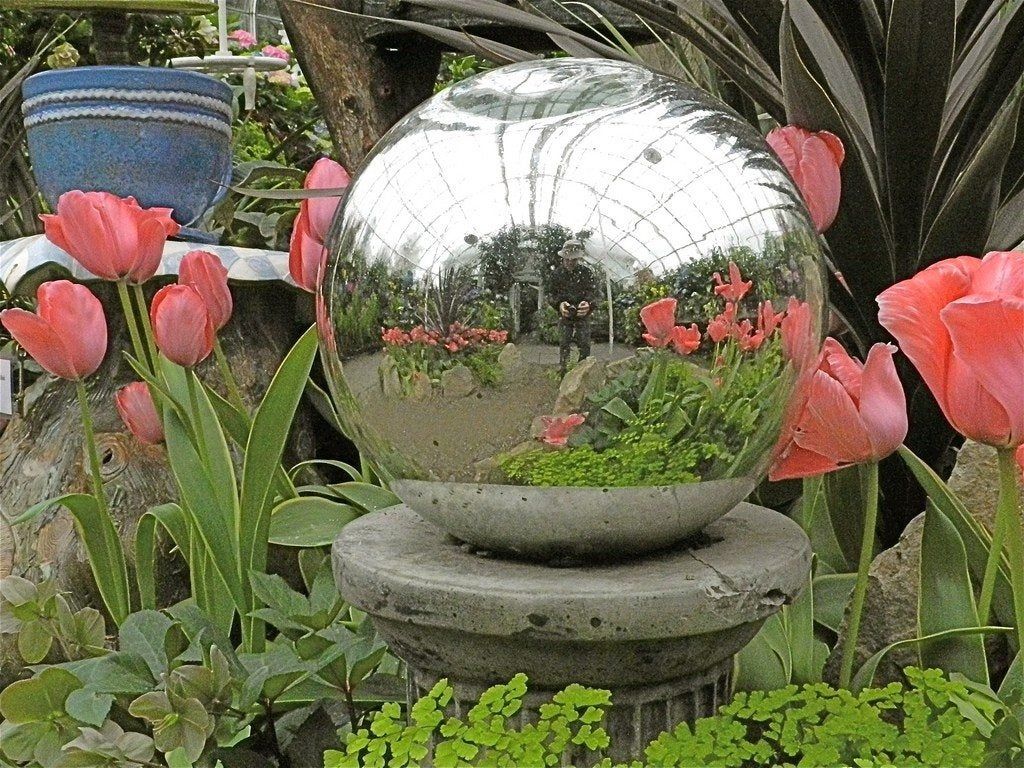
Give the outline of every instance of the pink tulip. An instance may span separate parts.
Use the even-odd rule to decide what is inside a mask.
[[[667,346],[672,343],[677,302],[675,298],[663,298],[647,305],[640,310],[640,317],[646,329],[643,338],[650,346],[658,348]]]
[[[228,273],[218,256],[206,251],[191,251],[184,256],[179,267],[179,284],[191,286],[199,293],[205,303],[215,330],[219,331],[230,319],[233,307],[232,295],[228,286],[227,278]]]
[[[212,351],[215,337],[215,330],[204,300],[197,290],[187,285],[169,285],[159,290],[152,300],[150,312],[154,335],[158,349],[168,360],[187,368],[193,367],[206,358]]]
[[[132,197],[122,198],[106,192],[85,192],[74,190],[65,193],[59,198],[56,215],[41,214],[47,238],[71,256],[92,274],[107,280],[127,280],[134,283],[143,283],[154,275],[160,264],[166,239],[178,233],[181,227],[171,218],[171,209],[163,208],[142,209]]]
[[[753,281],[743,281],[741,273],[738,267],[735,263],[730,261],[729,266],[729,282],[724,282],[719,272],[714,273],[713,278],[716,283],[714,290],[715,294],[724,297],[727,301],[734,302],[739,302],[753,286]]]
[[[950,423],[969,439],[999,447],[1015,447],[1024,444],[1024,252],[991,252],[981,259],[964,255],[942,261],[887,289],[878,298],[880,323],[897,339],[908,358],[913,362]]]
[[[702,336],[701,332],[696,324],[691,324],[688,328],[681,326],[675,326],[672,330],[671,342],[676,352],[683,355],[690,354],[699,348]]]
[[[807,400],[790,434],[784,437],[783,445],[769,473],[770,480],[778,480],[815,476],[855,464],[881,460],[897,449],[905,437],[908,429],[905,396],[893,362],[894,345],[876,344],[870,350],[865,365],[851,358],[836,340],[829,338],[825,342],[818,368],[811,379]]]
[[[65,280],[42,283],[37,290],[37,313],[16,308],[0,312],[0,321],[12,336],[39,365],[54,375],[66,379],[77,380],[87,377],[96,371],[102,362],[107,349],[107,326],[101,302],[85,287]]]
[[[119,414],[126,427],[142,444],[155,445],[164,441],[164,433],[160,417],[156,409],[148,386],[142,382],[134,382],[119,389],[115,395],[115,403]]]
[[[732,335],[736,326],[736,305],[732,302],[727,302],[724,311],[718,315],[708,324],[707,333],[713,343],[718,344],[726,338]]]
[[[805,201],[816,230],[820,233],[828,229],[835,220],[839,208],[841,192],[840,168],[845,158],[845,149],[839,137],[827,131],[812,132],[795,125],[789,125],[772,130],[766,140],[792,176]]]
[[[770,337],[781,323],[784,317],[784,312],[776,312],[770,301],[763,301],[758,308],[758,330],[764,334],[765,338]]]
[[[324,245],[310,234],[308,218],[300,210],[291,237],[289,253],[289,270],[292,278],[299,287],[314,294],[317,290],[321,272],[325,265],[327,253]]]
[[[578,426],[584,423],[585,419],[584,415],[574,413],[564,417],[550,416],[542,417],[543,430],[540,436],[541,441],[549,445],[560,447],[566,446],[569,438]]]
[[[308,198],[302,201],[300,209],[305,211],[308,218],[311,235],[322,244],[326,244],[327,239],[333,219],[341,200],[339,197],[328,197]],[[343,189],[348,187],[352,181],[344,166],[324,156],[317,161],[306,176],[303,186],[306,190],[327,189]]]
[[[256,45],[257,41],[256,37],[246,30],[241,29],[237,29],[228,34],[228,38],[237,44],[241,49],[246,50],[251,48]]]

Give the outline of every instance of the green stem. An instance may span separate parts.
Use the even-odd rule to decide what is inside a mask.
[[[142,342],[137,319],[134,312],[126,283],[120,279],[116,284],[120,301],[127,325],[135,357],[139,362],[148,367],[150,371],[155,372],[155,358],[150,358],[147,353],[147,349]]]
[[[159,375],[157,368],[158,356],[158,352],[143,290],[141,284],[133,284],[133,291],[138,311],[141,318],[141,324],[144,334],[145,343],[152,361],[154,374]]]
[[[864,523],[856,584],[853,594],[849,624],[842,649],[841,666],[839,684],[841,688],[849,689],[857,646],[857,642],[868,582],[869,570],[872,558],[878,508],[879,480],[878,462],[871,462],[864,467],[865,501],[865,510]]]
[[[1015,620],[1019,653],[1024,653],[1024,515],[1021,514],[1019,493],[1017,481],[1018,469],[1012,447],[998,449],[1000,477],[1000,491],[997,509],[997,519],[1004,518],[1004,526],[1008,529],[1006,541],[1009,558]]]
[[[1002,559],[1002,553],[1004,548],[1009,527],[1012,522],[1012,516],[997,512],[994,522],[993,531],[979,598],[978,611],[979,626],[987,626],[991,611],[991,607],[994,596],[995,585]],[[1000,510],[1004,494],[1001,490],[1000,499]]]
[[[231,371],[226,357],[224,353],[220,342],[219,337],[215,337],[214,346],[214,354],[217,365],[228,392],[230,402],[243,414],[249,414],[246,407],[237,383]]]
[[[84,383],[80,380],[75,380],[76,392],[80,408],[86,451],[89,463],[93,494],[99,509],[101,519],[105,521],[104,534],[108,551],[116,562],[90,562],[97,584],[102,586],[110,581],[106,574],[102,575],[96,572],[100,568],[105,569],[116,568],[119,572],[115,578],[121,589],[113,588],[109,590],[112,594],[105,594],[108,590],[101,589],[101,597],[111,616],[119,626],[130,612],[130,600],[127,590],[128,574],[121,543],[114,529],[103,484],[101,468],[96,442],[93,420]]]
[[[195,373],[190,369],[185,369],[185,375],[190,403],[190,407],[195,433],[198,453],[203,466],[208,469],[210,465],[207,455],[207,449],[205,431],[199,405]]]

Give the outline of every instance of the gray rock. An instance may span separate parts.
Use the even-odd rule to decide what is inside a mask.
[[[503,348],[499,354],[497,359],[497,363],[504,381],[513,381],[522,378],[528,369],[523,357],[521,350],[513,343],[508,343]]]
[[[923,513],[910,521],[895,546],[880,553],[872,562],[858,642],[855,669],[874,653],[895,641],[915,637],[917,630],[920,555],[924,520]],[[998,494],[998,469],[995,448],[967,441],[959,452],[956,465],[947,483],[977,519],[990,528],[993,523]],[[917,651],[910,649],[889,653],[879,666],[875,681],[878,685],[902,679],[902,667],[918,663]],[[833,683],[838,679],[841,647],[846,633],[846,623],[844,619],[836,647],[826,666],[825,678]],[[998,654],[1001,644],[1000,638],[988,639],[990,652]]]
[[[466,397],[473,393],[476,388],[476,383],[470,368],[460,364],[443,372],[441,376],[441,386],[445,397],[451,399]]]
[[[583,360],[568,372],[561,382],[554,407],[554,415],[566,415],[579,412],[583,407],[587,395],[604,385],[606,378],[606,363],[592,356]]]
[[[401,382],[396,365],[390,356],[385,355],[381,361],[378,370],[381,388],[385,397],[401,397],[403,393]]]
[[[433,389],[433,385],[431,380],[427,374],[421,371],[415,371],[410,378],[408,397],[412,400],[419,402],[427,400],[431,397]]]

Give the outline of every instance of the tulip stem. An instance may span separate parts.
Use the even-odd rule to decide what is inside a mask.
[[[86,451],[89,463],[94,497],[98,507],[108,558],[113,561],[98,562],[90,556],[90,563],[105,606],[116,623],[120,625],[130,610],[130,599],[127,584],[128,576],[121,543],[114,528],[104,488],[92,416],[84,383],[80,379],[75,381],[77,398],[80,407]],[[112,586],[109,572],[101,574],[96,569],[117,569]]]
[[[210,465],[207,456],[207,449],[205,431],[199,405],[196,383],[196,377],[194,373],[191,369],[186,369],[185,374],[190,402],[190,407],[194,424],[198,455],[204,467],[209,469]]]
[[[849,689],[851,680],[861,618],[865,600],[870,566],[872,559],[878,508],[879,480],[878,462],[870,462],[861,469],[866,473],[862,478],[865,492],[865,513],[857,577],[853,594],[847,633],[843,644],[839,684],[841,688]]]
[[[991,541],[979,597],[978,610],[979,626],[987,626],[995,591],[995,585],[1001,562],[1007,534],[1012,522],[1013,516],[1002,512],[1003,502],[1006,492],[1001,488],[993,529]]]
[[[1018,644],[1018,653],[1024,653],[1024,516],[1021,512],[1017,477],[1018,471],[1013,448],[999,448],[998,452],[1000,479],[1000,491],[997,509],[997,521],[1002,517],[1004,526],[1007,530],[1006,545],[1008,550],[1014,610]]]
[[[248,415],[248,411],[246,407],[237,383],[231,371],[226,357],[224,353],[218,336],[214,338],[214,354],[217,365],[228,392],[230,401],[240,413]]]
[[[151,371],[155,371],[155,358],[151,359],[142,343],[138,324],[125,281],[121,280],[116,282],[119,297],[136,359],[141,363],[147,366]]]
[[[153,366],[153,373],[157,374],[158,353],[144,293],[141,285],[136,283],[133,287],[134,294],[138,311],[141,318],[141,325],[143,330],[145,341]]]

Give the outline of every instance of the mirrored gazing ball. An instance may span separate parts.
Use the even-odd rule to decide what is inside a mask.
[[[536,558],[618,557],[673,543],[700,530],[742,500],[765,476],[801,377],[814,362],[826,302],[820,243],[794,184],[757,131],[730,110],[696,89],[631,63],[564,58],[509,65],[455,84],[410,113],[379,142],[355,180],[334,223],[322,296],[322,338],[334,402],[349,435],[406,503],[456,536],[480,547]]]

